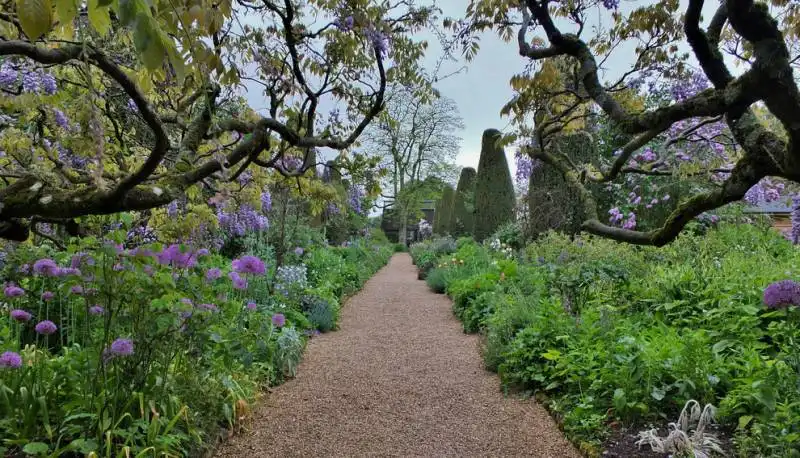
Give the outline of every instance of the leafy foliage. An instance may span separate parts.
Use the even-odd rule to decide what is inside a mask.
[[[540,393],[563,424],[564,431],[575,440],[597,448],[621,425],[642,430],[680,416],[690,426],[676,426],[666,440],[657,433],[645,435],[658,447],[709,453],[720,444],[714,436],[720,431],[690,432],[702,413],[686,402],[717,405],[722,430],[732,431],[734,451],[741,456],[791,456],[800,444],[800,430],[788,418],[800,412],[800,366],[796,357],[798,306],[784,303],[778,309],[764,306],[766,288],[777,281],[796,278],[800,269],[800,255],[787,240],[772,231],[749,225],[722,224],[702,235],[684,234],[668,247],[646,249],[595,238],[570,238],[550,232],[524,249],[524,256],[509,257],[487,244],[460,243],[456,253],[438,256],[429,277],[453,299],[453,311],[462,321],[465,331],[485,333],[484,359],[487,367],[498,372],[504,385]],[[427,252],[418,247],[415,256],[421,260],[432,253],[429,244]],[[795,296],[783,302],[800,302]]]

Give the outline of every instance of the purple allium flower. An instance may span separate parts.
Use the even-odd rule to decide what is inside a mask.
[[[124,338],[119,338],[112,342],[110,347],[110,351],[111,355],[116,356],[129,356],[134,354],[134,345],[132,340]]]
[[[212,303],[204,303],[197,305],[198,309],[214,312],[218,311],[218,306]]]
[[[229,278],[232,280],[234,289],[242,290],[247,289],[248,285],[246,278],[242,277],[236,272],[229,273]]]
[[[40,275],[55,277],[60,273],[60,270],[56,263],[51,259],[45,259],[47,258],[38,260],[34,263],[33,268],[34,272]]]
[[[772,309],[779,309],[786,308],[791,305],[800,305],[800,283],[790,280],[781,280],[773,283],[766,287],[763,294],[763,301],[765,306]]]
[[[56,325],[52,321],[48,320],[44,320],[36,324],[35,331],[39,334],[45,335],[49,335],[55,333],[58,329]]]
[[[299,246],[294,249],[294,253],[298,256],[302,256],[304,254],[304,250],[303,248]]]
[[[274,325],[279,328],[284,326],[285,324],[285,317],[282,313],[277,313],[272,316],[271,320],[273,324]]]
[[[22,367],[22,358],[17,352],[8,351],[1,354],[0,357],[0,368],[14,369]]]
[[[255,302],[251,301],[246,304],[247,311],[248,310],[253,311],[257,309],[257,305]]]
[[[80,285],[73,285],[70,290],[73,294],[78,295],[82,295],[84,292],[83,287]]]
[[[99,305],[95,305],[89,308],[89,312],[91,315],[95,315],[95,316],[104,314],[105,312],[105,308]]]
[[[210,252],[209,250],[205,248],[200,248],[202,249],[197,250],[196,254],[198,257],[202,256],[206,256],[210,254]]]
[[[5,296],[10,298],[13,297],[17,297],[21,296],[25,294],[25,292],[21,287],[11,284],[9,285],[8,285],[4,288],[4,292]]]
[[[247,255],[232,261],[232,266],[235,272],[247,274],[263,275],[266,271],[264,262],[256,256]]]
[[[211,268],[206,271],[206,272],[205,276],[206,280],[210,282],[218,279],[221,278],[222,274],[221,270],[218,268]]]
[[[18,322],[26,322],[31,320],[32,316],[29,312],[21,309],[15,309],[10,311],[10,317],[14,320]]]

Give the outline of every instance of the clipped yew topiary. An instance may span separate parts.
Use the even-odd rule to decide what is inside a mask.
[[[483,133],[481,152],[475,185],[474,238],[478,241],[482,241],[493,233],[503,224],[513,220],[515,197],[514,189],[510,172],[504,150],[499,144],[501,132],[495,129],[488,129]]]
[[[434,232],[440,235],[451,234],[452,232],[452,221],[455,192],[451,185],[445,185],[443,188],[441,197],[436,206],[434,220]]]
[[[551,229],[571,235],[580,233],[581,225],[585,218],[579,195],[576,190],[569,186],[560,172],[548,164],[539,162],[533,169],[530,178],[527,200],[528,204],[528,219],[526,233],[527,239],[534,239]],[[573,162],[577,164],[588,162],[594,155],[594,144],[591,136],[584,132],[562,134],[554,137],[550,143],[549,148],[553,148],[565,155]]]
[[[452,218],[453,234],[457,236],[472,235],[474,228],[474,211],[475,207],[474,203],[476,171],[473,167],[466,167],[461,170],[460,177],[457,186],[455,196],[453,214]]]

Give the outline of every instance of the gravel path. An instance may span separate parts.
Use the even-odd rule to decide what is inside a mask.
[[[533,402],[502,396],[496,375],[484,371],[476,337],[465,335],[451,311],[449,299],[428,291],[425,283],[416,279],[416,271],[407,254],[398,254],[344,307],[340,331],[312,338],[296,378],[278,387],[263,399],[243,433],[224,444],[216,456],[245,458],[302,456],[349,457],[376,456],[475,457],[479,456],[512,457],[579,457],[541,406]]]

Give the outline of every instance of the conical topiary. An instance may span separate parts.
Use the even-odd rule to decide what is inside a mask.
[[[560,171],[545,163],[537,162],[530,176],[527,200],[528,204],[528,221],[526,233],[526,238],[533,239],[551,229],[571,235],[578,234],[581,230],[581,225],[585,218],[579,194],[576,190],[569,186]],[[589,162],[594,157],[594,145],[591,136],[584,132],[559,135],[552,139],[550,147],[567,156],[572,162],[577,164]]]
[[[451,185],[444,185],[441,196],[437,202],[435,207],[434,222],[434,233],[441,235],[450,233],[451,229],[451,221],[453,209],[454,191]]]
[[[453,234],[457,236],[469,235],[473,233],[474,229],[474,198],[476,174],[476,170],[471,167],[462,168],[456,191],[452,221]]]
[[[501,132],[495,129],[489,129],[483,132],[482,141],[482,146],[475,186],[475,219],[473,236],[478,241],[482,241],[494,233],[502,224],[512,221],[515,201],[514,189],[510,172],[504,150],[498,143],[501,137]]]

